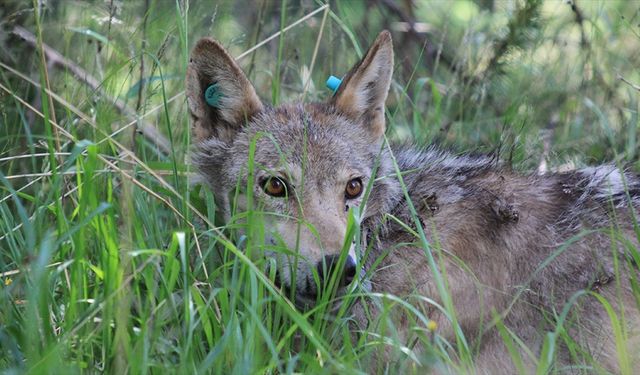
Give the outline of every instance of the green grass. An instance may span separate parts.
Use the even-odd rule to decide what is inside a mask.
[[[344,307],[328,320],[329,293],[310,311],[299,311],[274,284],[275,274],[267,270],[262,221],[270,218],[258,208],[236,213],[227,224],[217,215],[211,192],[193,180],[193,168],[187,163],[190,143],[183,80],[191,45],[201,36],[214,35],[238,57],[262,97],[274,104],[298,99],[325,100],[331,93],[323,87],[327,75],[343,75],[382,28],[396,26],[401,17],[380,2],[338,1],[323,9],[324,2],[221,2],[213,4],[145,0],[133,2],[62,2],[36,9],[37,2],[5,1],[0,10],[0,163],[0,371],[8,373],[364,373],[370,364],[383,359],[375,353],[385,346],[398,362],[390,366],[389,373],[423,373],[416,363],[450,367],[455,372],[471,371],[476,347],[458,328],[453,343],[424,328],[431,322],[418,305],[434,303],[426,297],[403,298],[353,291],[343,306],[363,297],[380,306],[380,318],[352,342],[349,312]],[[411,13],[429,32],[415,35],[395,31],[396,71],[388,104],[388,138],[432,142],[460,150],[497,151],[518,170],[534,170],[544,157],[552,168],[612,161],[639,172],[638,59],[640,48],[640,6],[632,1],[578,1],[584,21],[577,23],[577,15],[565,2],[494,2],[488,1],[418,2]],[[582,349],[569,338],[563,326],[580,294],[553,318],[556,329],[548,334],[540,355],[526,348],[496,315],[495,323],[515,362],[534,361],[540,374],[564,371],[553,362],[561,343],[579,356]],[[429,244],[419,224],[415,242],[423,248],[432,274],[439,275],[440,308],[454,323],[457,317],[440,267],[438,244]],[[39,55],[43,42],[97,79],[98,86]],[[612,318],[622,372],[633,373],[621,343],[626,334],[623,317],[616,314],[607,300],[600,301]],[[408,341],[399,340],[393,318],[404,311],[416,325]],[[357,210],[352,212],[346,243],[359,238]],[[19,24],[36,37],[31,45],[11,32]],[[424,353],[403,343],[424,343]],[[597,368],[597,360],[585,360],[585,365]],[[639,259],[638,250],[629,245],[629,252]],[[259,42],[277,34],[271,43]]]

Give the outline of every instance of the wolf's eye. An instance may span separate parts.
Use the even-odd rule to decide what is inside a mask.
[[[262,187],[265,193],[271,196],[276,197],[283,197],[287,195],[287,186],[286,182],[282,179],[277,177],[270,177],[272,178],[265,179],[263,183],[262,182]]]
[[[348,199],[354,199],[360,196],[362,192],[363,188],[362,181],[360,178],[354,178],[347,183],[345,190],[345,197]]]

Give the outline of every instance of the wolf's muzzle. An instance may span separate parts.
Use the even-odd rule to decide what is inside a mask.
[[[338,271],[339,255],[326,255],[322,260],[318,262],[316,266],[320,280],[323,283],[329,279],[334,272],[339,272],[338,276],[339,287],[343,287],[349,285],[354,280],[356,273],[356,263],[352,256],[348,255],[345,260],[342,269]]]

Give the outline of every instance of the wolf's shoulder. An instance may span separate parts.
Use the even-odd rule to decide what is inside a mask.
[[[462,153],[433,145],[425,146],[419,146],[409,143],[391,144],[391,149],[399,169],[407,178],[409,182],[416,182],[426,179],[431,179],[443,181],[455,181],[492,171],[497,171],[505,168],[496,155],[473,152]]]
[[[409,143],[390,144],[390,149],[410,198],[414,202],[429,202],[437,197],[438,203],[449,204],[455,203],[472,195],[478,190],[477,180],[499,173],[504,168],[497,157],[491,154],[486,154],[470,152],[462,153],[432,145],[426,146],[421,146]],[[400,199],[395,211],[404,211],[404,199]]]
[[[611,164],[606,164],[576,169],[571,171],[541,174],[534,171],[526,173],[513,170],[509,164],[501,161],[495,154],[472,153],[460,153],[431,145],[422,147],[408,143],[392,145],[391,149],[411,199],[421,200],[438,195],[439,202],[454,203],[464,199],[479,200],[494,197],[512,200],[515,204],[544,205],[552,203],[560,210],[573,217],[578,217],[596,207],[606,208],[612,204],[617,208],[623,208],[629,205],[640,209],[640,179],[637,174]]]
[[[454,150],[440,147],[435,145],[421,146],[410,143],[391,144],[391,148],[400,170],[418,169],[425,170],[437,170],[441,172],[460,173],[500,168],[502,164],[495,155],[476,152],[466,152],[462,153]]]

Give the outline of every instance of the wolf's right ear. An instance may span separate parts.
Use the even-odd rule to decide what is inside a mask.
[[[251,118],[264,108],[253,87],[233,58],[222,46],[219,42],[209,38],[204,38],[198,41],[191,54],[186,77],[186,91],[188,107],[192,118],[192,134],[198,142],[214,137],[226,143],[230,143],[238,130]]]

